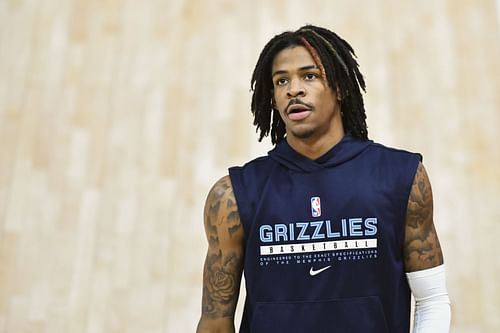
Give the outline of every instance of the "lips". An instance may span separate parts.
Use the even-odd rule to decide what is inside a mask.
[[[294,120],[300,120],[306,118],[311,112],[311,108],[302,104],[291,104],[287,109],[287,114],[289,119]]]

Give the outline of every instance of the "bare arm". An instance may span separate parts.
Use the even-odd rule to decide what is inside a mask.
[[[443,264],[443,257],[440,245],[433,221],[433,199],[431,186],[427,174],[423,165],[419,164],[412,187],[408,203],[406,220],[404,252],[406,272],[412,272],[437,266]]]
[[[406,274],[410,289],[415,299],[415,307],[413,329],[413,333],[449,332],[451,314],[450,309],[450,302],[446,286],[445,269],[443,262],[443,257],[440,245],[433,221],[433,201],[432,192],[429,180],[423,165],[419,164],[412,187],[407,209],[404,252]]]
[[[202,313],[197,329],[197,333],[235,333],[234,322],[234,315],[238,298],[243,268],[244,252],[244,236],[236,202],[229,176],[225,176],[218,181],[209,192],[205,205],[204,218],[205,230],[208,242],[208,249],[205,261],[203,279]]]

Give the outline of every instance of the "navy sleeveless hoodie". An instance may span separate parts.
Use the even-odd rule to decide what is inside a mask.
[[[409,333],[410,309],[410,293],[404,272],[403,248],[405,220],[408,198],[421,155],[385,147],[368,140],[362,140],[346,135],[339,143],[318,159],[313,161],[295,152],[284,139],[267,156],[258,158],[240,167],[231,167],[229,172],[245,234],[245,247],[244,271],[247,295],[240,329],[241,333],[347,332],[358,333]]]

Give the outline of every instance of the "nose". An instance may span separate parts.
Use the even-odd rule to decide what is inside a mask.
[[[287,92],[287,97],[292,98],[305,96],[306,92],[304,87],[302,83],[297,79],[295,79],[290,82],[288,91]]]

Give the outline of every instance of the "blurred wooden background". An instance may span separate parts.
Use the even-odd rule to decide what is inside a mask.
[[[283,0],[270,1],[190,0],[0,0],[0,333],[58,332],[193,332],[200,313],[201,275],[206,246],[202,222],[202,209],[206,193],[214,181],[227,172],[227,166],[242,163],[271,149],[269,142],[258,144],[250,113],[249,79],[261,48],[274,34],[310,23],[326,26],[346,38],[356,50],[368,87],[366,99],[370,137],[389,145],[422,152],[434,188],[437,226],[445,253],[450,294],[453,304],[453,333],[500,332],[500,98],[499,3],[493,0],[377,1]]]

